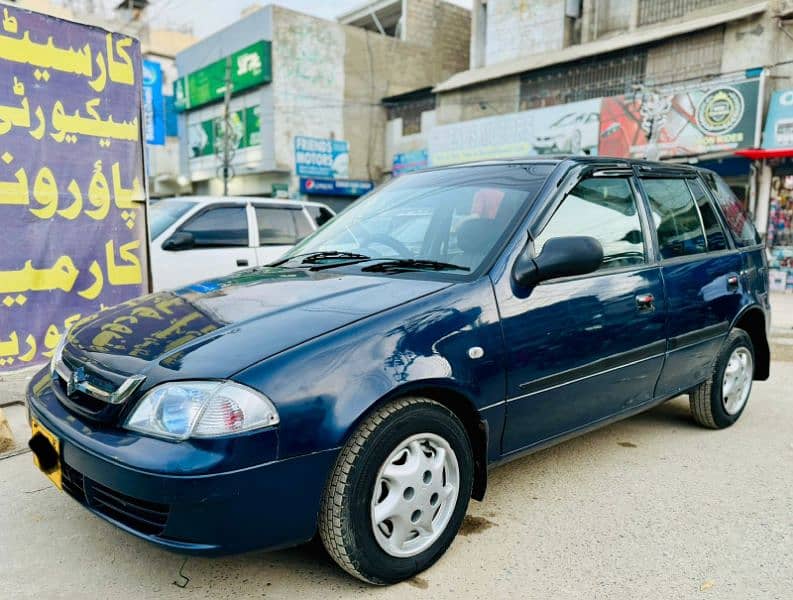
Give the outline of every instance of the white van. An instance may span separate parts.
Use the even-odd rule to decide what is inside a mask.
[[[151,242],[150,256],[154,291],[180,287],[198,280],[225,275],[234,271],[267,264],[277,259],[295,244],[334,216],[333,211],[323,204],[266,198],[184,196],[154,201],[149,207],[149,219]]]

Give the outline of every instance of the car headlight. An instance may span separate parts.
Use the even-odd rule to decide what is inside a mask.
[[[190,438],[207,438],[228,435],[276,425],[280,422],[277,410],[270,400],[262,394],[244,385],[226,381],[186,381],[166,383],[149,390],[125,422],[125,428],[146,434],[171,440],[184,440]]]
[[[49,368],[50,376],[54,377],[58,365],[61,363],[63,350],[66,344],[69,330],[67,329],[62,334],[59,341],[54,350],[50,361]]]

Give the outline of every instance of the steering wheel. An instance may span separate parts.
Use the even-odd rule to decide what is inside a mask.
[[[360,244],[361,248],[369,248],[374,243],[384,245],[395,251],[401,257],[409,257],[413,256],[413,252],[404,244],[395,238],[385,233],[375,233],[369,235],[366,239],[362,240]]]

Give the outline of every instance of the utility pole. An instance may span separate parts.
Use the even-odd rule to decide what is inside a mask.
[[[224,197],[228,195],[228,184],[230,177],[231,147],[232,137],[230,134],[230,102],[232,90],[231,72],[232,66],[232,56],[227,56],[225,63],[225,73],[223,132],[223,152],[222,159],[223,193]]]

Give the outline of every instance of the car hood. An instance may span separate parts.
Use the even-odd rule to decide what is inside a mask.
[[[167,379],[225,378],[254,363],[320,335],[449,286],[448,282],[427,281],[400,277],[314,272],[303,269],[263,268],[197,283],[178,290],[144,296],[104,310],[81,321],[70,331],[63,357],[69,362],[114,375],[113,379],[141,373],[147,376],[146,387]]]

